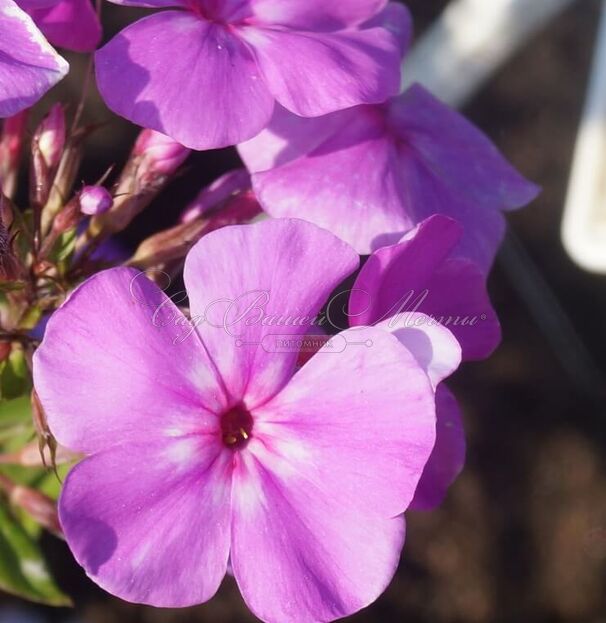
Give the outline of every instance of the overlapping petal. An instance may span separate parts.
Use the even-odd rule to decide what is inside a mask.
[[[355,324],[370,324],[393,317],[389,325],[397,326],[399,322],[410,324],[408,314],[421,312],[446,327],[454,334],[461,345],[464,359],[481,359],[490,355],[499,343],[501,335],[499,321],[487,295],[485,275],[469,260],[450,257],[461,236],[461,228],[456,222],[442,215],[434,215],[420,224],[395,245],[382,248],[373,253],[362,269],[354,285],[350,301],[349,312]]]
[[[34,382],[54,435],[61,444],[71,449],[91,453],[122,443],[147,438],[186,434],[191,430],[217,430],[217,419],[215,414],[226,402],[211,362],[193,330],[173,302],[141,273],[132,269],[112,269],[97,274],[76,290],[48,322],[43,343],[34,355]]]
[[[117,113],[140,125],[167,134],[187,147],[202,149],[227,146],[251,137],[262,129],[271,117],[275,101],[267,88],[252,52],[246,44],[228,30],[188,12],[166,11],[149,16],[127,27],[96,53],[96,70],[99,89],[109,107]]]
[[[0,0],[0,118],[11,116],[35,103],[53,86],[65,76],[69,68],[67,62],[55,52],[35,25],[31,18],[11,0]]]
[[[205,236],[187,256],[184,273],[185,283],[189,296],[192,317],[211,357],[235,400],[246,398],[250,408],[268,399],[284,386],[294,369],[298,350],[289,345],[289,339],[306,333],[316,315],[334,287],[358,267],[358,257],[352,248],[331,234],[311,224],[294,219],[264,221],[247,227],[227,227]]]
[[[256,411],[254,436],[234,476],[234,507],[232,561],[235,577],[250,608],[266,621],[327,621],[349,614],[374,601],[386,586],[397,568],[398,552],[404,537],[400,515],[408,506],[434,443],[435,427],[434,394],[427,377],[410,353],[386,332],[375,328],[356,328],[339,335],[346,345],[339,353],[326,346],[310,359],[276,397]],[[254,557],[259,550],[269,553],[261,561]]]
[[[541,189],[524,178],[503,156],[489,139],[477,128],[460,114],[441,102],[420,85],[414,85],[393,101],[389,108],[389,122],[397,134],[407,142],[440,182],[451,192],[461,194],[484,210],[513,210],[524,206],[534,199]]]
[[[376,103],[381,102],[398,92],[400,81],[399,69],[400,59],[399,44],[395,36],[385,29],[347,30],[334,33],[301,32],[257,27],[242,29],[241,35],[253,48],[269,89],[278,102],[293,113],[306,117],[315,117],[364,103]]]
[[[108,0],[114,4],[125,6],[130,6],[142,8],[154,8],[185,7],[189,6],[188,0]]]
[[[451,331],[426,315],[421,313],[408,313],[379,322],[376,326],[391,333],[411,352],[418,364],[427,374],[434,388],[442,381],[454,373],[461,363],[461,346]]]
[[[31,10],[30,13],[38,26],[51,43],[56,46],[79,52],[89,52],[95,49],[100,41],[102,33],[100,23],[90,0],[61,0],[50,6]]]
[[[72,469],[64,485],[59,504],[61,524],[75,558],[98,585],[113,594],[129,601],[163,607],[182,607],[206,601],[214,595],[226,572],[230,543],[231,454],[221,452],[220,445],[209,443],[203,436],[166,440],[160,443],[141,435],[140,441],[111,448],[87,458]]]
[[[326,31],[334,31],[355,26],[372,18],[387,5],[387,0],[340,0],[336,2],[326,2],[322,0],[306,0],[302,2],[290,0],[249,0],[255,16],[262,22],[285,26],[298,30],[319,32]]]
[[[24,10],[29,11],[37,9],[46,8],[53,6],[57,4],[58,0],[18,0],[17,4]]]
[[[408,213],[402,203],[402,197],[408,196],[400,169],[396,165],[398,158],[397,147],[386,131],[381,109],[366,106],[342,113],[348,123],[332,126],[340,128],[305,156],[273,169],[254,174],[252,178],[257,197],[267,212],[275,217],[297,217],[304,218],[330,230],[354,246],[359,253],[366,254],[377,248],[397,241],[403,233],[413,227],[415,215]],[[296,127],[301,131],[303,127],[297,118]]]
[[[343,111],[313,118],[305,118],[294,115],[281,106],[276,105],[272,118],[268,126],[253,138],[238,145],[238,151],[248,170],[252,173],[264,171],[280,166],[306,155],[314,150],[326,140],[326,136],[334,134],[347,125],[351,121],[355,121],[357,115],[353,109]]]
[[[441,384],[437,389],[436,396],[436,442],[429,460],[424,470],[413,500],[410,506],[410,510],[430,510],[440,505],[443,501],[449,487],[455,480],[462,470],[465,462],[466,447],[465,436],[460,410],[455,397],[445,385]]]

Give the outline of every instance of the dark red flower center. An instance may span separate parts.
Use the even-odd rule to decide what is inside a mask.
[[[253,427],[253,419],[250,413],[243,404],[238,404],[221,415],[221,426],[222,440],[225,445],[232,449],[238,449],[246,445],[251,438]]]

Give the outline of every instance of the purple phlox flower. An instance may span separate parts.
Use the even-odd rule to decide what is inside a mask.
[[[334,232],[364,254],[397,241],[401,235],[432,214],[443,213],[460,221],[465,231],[457,250],[458,254],[473,259],[487,273],[502,239],[505,223],[502,212],[522,207],[536,196],[539,189],[520,175],[481,132],[462,116],[436,99],[420,85],[414,85],[404,93],[381,105],[361,106],[315,119],[302,119],[278,107],[268,128],[253,139],[239,146],[240,153],[253,176],[253,186],[265,210],[274,217],[295,216],[309,220]]]
[[[418,356],[437,389],[436,400],[437,430],[436,444],[419,484],[411,508],[425,510],[433,508],[442,502],[448,488],[463,468],[465,457],[465,439],[461,416],[455,397],[442,381],[452,372],[460,356],[465,360],[478,360],[488,357],[499,344],[501,337],[500,325],[486,290],[486,279],[481,270],[472,261],[456,256],[455,252],[463,232],[456,222],[444,215],[435,215],[425,220],[403,237],[399,243],[379,249],[370,256],[357,277],[350,296],[348,315],[351,326],[376,325],[390,331]],[[456,353],[445,331],[455,335],[461,350]],[[441,348],[434,348],[445,337]]]
[[[69,67],[66,61],[56,53],[28,15],[11,0],[0,0],[0,118],[9,117],[33,105],[53,86],[67,74]]]
[[[341,0],[334,2],[319,0],[113,0],[118,4],[157,8],[173,7],[144,18],[127,27],[96,54],[97,81],[103,98],[113,111],[142,126],[160,131],[194,149],[207,149],[229,146],[253,137],[269,123],[277,102],[298,116],[315,117],[359,104],[381,102],[398,91],[400,82],[400,60],[402,48],[395,11],[385,0]],[[377,16],[385,14],[385,25]]]
[[[411,501],[435,440],[435,399],[433,386],[419,358],[385,329],[359,326],[339,334],[344,347],[337,352],[324,348],[296,371],[297,349],[288,345],[304,334],[332,290],[359,265],[355,250],[325,230],[298,219],[269,219],[252,225],[227,227],[204,236],[188,254],[184,274],[193,324],[187,321],[171,300],[141,273],[122,267],[99,273],[80,286],[50,319],[44,340],[34,357],[34,383],[53,433],[61,445],[88,455],[67,477],[59,503],[60,518],[70,549],[91,578],[106,590],[126,600],[161,606],[185,606],[209,600],[221,583],[229,563],[246,603],[259,618],[274,623],[324,622],[346,616],[371,603],[386,587],[396,570],[404,537],[403,513]]]
[[[50,42],[55,46],[78,52],[90,52],[94,50],[101,40],[102,32],[100,21],[90,0],[17,0],[18,4],[31,15],[37,25]]]

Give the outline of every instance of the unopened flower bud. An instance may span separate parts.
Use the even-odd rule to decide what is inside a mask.
[[[0,488],[7,496],[11,504],[18,506],[23,509],[37,521],[41,525],[57,535],[61,535],[62,531],[58,518],[56,504],[51,498],[40,492],[33,489],[16,483],[3,473],[0,473]]]
[[[2,186],[2,192],[9,198],[13,198],[16,191],[20,159],[27,125],[28,111],[22,111],[15,116],[5,119],[2,126],[2,131],[0,135],[0,186]]]
[[[36,440],[27,444],[18,451],[7,453],[0,453],[0,465],[18,465],[26,467],[48,467],[54,461],[56,466],[72,462],[83,458],[83,455],[74,452],[62,446],[57,445],[55,454],[53,456],[49,447],[47,446],[41,449],[40,445]]]
[[[61,235],[71,229],[77,227],[83,217],[80,207],[79,197],[73,198],[57,213],[52,222],[52,226],[49,232],[45,235],[38,255],[39,261],[36,267],[36,272],[42,275],[45,271],[45,260],[51,253],[55,244]]]
[[[58,517],[56,504],[51,498],[44,494],[31,488],[20,485],[15,485],[9,493],[9,499],[11,503],[23,509],[39,524],[54,534],[61,535],[62,531]]]
[[[59,233],[62,233],[72,228],[77,226],[81,219],[80,202],[78,196],[69,201],[56,216],[53,222],[52,229]]]
[[[112,196],[106,188],[102,186],[85,186],[78,195],[80,210],[84,214],[93,216],[102,214],[108,211],[113,206],[113,200]]]
[[[41,227],[43,234],[47,232],[55,216],[62,208],[66,197],[70,196],[81,163],[82,155],[83,142],[90,131],[84,130],[80,130],[71,136],[64,150],[47,200],[42,212],[42,219]]]
[[[111,209],[103,215],[98,215],[91,219],[87,232],[83,239],[85,243],[98,236],[107,237],[125,229],[139,213],[143,211],[162,190],[180,166],[192,151],[171,138],[153,130],[143,130],[138,137],[130,157],[121,174],[113,193],[115,198]]]
[[[32,145],[31,187],[30,192],[31,198],[34,203],[41,206],[45,204],[48,199],[55,176],[61,160],[65,144],[66,137],[65,116],[61,104],[56,104],[42,121],[33,136]]]
[[[133,150],[133,155],[139,159],[137,175],[142,181],[150,180],[155,177],[172,175],[190,154],[191,150],[169,137],[153,130],[145,129],[140,133]]]
[[[59,164],[65,143],[66,135],[66,127],[64,110],[61,104],[55,104],[51,109],[47,116],[43,119],[34,135],[34,140],[48,168],[52,170],[57,168]]]
[[[11,353],[12,349],[12,345],[10,341],[1,340],[0,343],[0,363],[6,361],[9,357]]]
[[[144,270],[153,267],[161,267],[173,262],[182,260],[195,243],[203,236],[217,229],[230,225],[248,222],[260,214],[262,210],[252,191],[246,191],[231,197],[203,215],[156,234],[142,242],[134,255],[127,264]]]
[[[251,187],[251,182],[250,175],[246,169],[238,169],[229,172],[220,177],[211,184],[203,189],[196,198],[185,210],[182,214],[180,220],[185,223],[195,219],[221,204],[237,193],[249,190]]]

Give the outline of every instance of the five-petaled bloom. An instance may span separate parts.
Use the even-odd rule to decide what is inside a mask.
[[[139,20],[122,31],[96,54],[97,81],[102,96],[112,110],[138,124],[167,134],[190,148],[207,149],[228,146],[252,138],[268,124],[277,102],[295,114],[314,117],[359,104],[380,102],[398,92],[400,81],[399,65],[401,46],[398,36],[391,30],[391,11],[386,0],[340,0],[334,3],[323,0],[111,0],[118,4],[158,8],[174,7]]]
[[[99,586],[127,600],[161,606],[184,606],[205,601],[215,593],[230,564],[246,603],[263,620],[278,623],[326,622],[350,614],[374,601],[393,578],[404,539],[404,512],[410,503],[435,441],[435,393],[421,354],[413,352],[384,328],[358,327],[339,334],[347,346],[338,352],[325,347],[295,372],[297,350],[279,346],[303,335],[334,287],[359,266],[356,251],[330,233],[302,220],[272,219],[252,225],[228,227],[207,235],[189,252],[184,277],[195,331],[168,297],[139,272],[121,267],[97,274],[78,288],[52,317],[34,362],[34,381],[52,431],[62,445],[90,455],[70,471],[59,502],[61,524],[75,557]],[[458,363],[457,342],[444,336],[432,346],[447,353],[441,371],[447,375]]]

